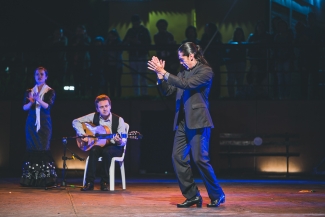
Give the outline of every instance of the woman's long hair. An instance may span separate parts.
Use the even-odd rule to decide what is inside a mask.
[[[206,59],[204,57],[202,53],[202,50],[200,46],[195,44],[191,42],[185,42],[187,43],[183,43],[178,49],[179,52],[183,53],[184,56],[189,56],[190,54],[194,54],[194,58],[199,62],[206,65],[210,66]]]

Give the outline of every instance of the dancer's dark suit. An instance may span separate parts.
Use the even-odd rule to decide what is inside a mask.
[[[194,161],[201,175],[212,203],[207,205],[210,207],[216,207],[225,201],[225,195],[222,189],[219,185],[213,169],[209,162],[209,144],[211,128],[214,127],[209,111],[209,106],[208,97],[211,87],[213,73],[211,68],[201,54],[198,46],[193,43],[185,43],[178,49],[179,58],[185,69],[176,76],[169,73],[163,69],[164,63],[154,58],[148,62],[149,69],[154,70],[161,79],[157,82],[164,95],[170,95],[176,91],[176,112],[174,122],[174,130],[176,131],[174,141],[172,157],[174,168],[182,194],[187,198],[182,204],[176,205],[179,207],[189,207],[195,204],[200,208],[202,204],[202,199],[195,183],[190,165],[190,150]]]

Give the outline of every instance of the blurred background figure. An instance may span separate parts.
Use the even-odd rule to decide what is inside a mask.
[[[174,40],[174,36],[169,32],[167,31],[168,23],[165,19],[161,19],[157,21],[156,26],[159,32],[154,35],[154,43],[160,48],[155,52],[157,52],[157,56],[158,58],[166,61],[165,64],[165,68],[168,72],[175,73],[179,65],[178,60],[176,63],[175,58],[177,61],[177,53],[173,50],[176,50],[169,45],[176,45],[176,41]],[[167,50],[163,50],[164,47]]]
[[[19,96],[22,91],[26,90],[26,88],[34,83],[34,78],[33,80],[29,77],[29,73],[20,73],[26,69],[23,63],[24,59],[21,54],[22,53],[12,50],[5,51],[5,49],[1,58],[1,62],[0,81],[0,97],[3,99],[14,99]]]
[[[306,27],[302,22],[298,21],[295,26],[295,35],[293,43],[294,45],[294,52],[296,60],[295,62],[295,66],[299,74],[300,78],[300,92],[301,90],[300,97],[302,99],[307,99],[308,94],[308,75],[306,61],[308,57],[306,57],[310,54],[306,53],[306,47],[308,42],[308,38],[307,34]],[[307,80],[307,81],[302,81],[303,78]]]
[[[274,43],[275,47],[274,50],[275,70],[277,74],[278,82],[278,87],[279,99],[289,99],[290,95],[291,81],[291,71],[293,64],[293,58],[294,54],[292,44],[293,46],[293,34],[291,30],[289,30],[288,25],[284,20],[280,19],[277,24],[277,28],[278,32],[274,38]]]
[[[301,51],[305,57],[305,69],[302,70],[301,79],[301,91],[303,100],[308,98],[308,84],[310,79],[311,88],[310,89],[310,99],[319,99],[319,72],[320,64],[319,66],[320,56],[320,48],[324,41],[324,29],[321,29],[317,24],[317,18],[315,13],[310,12],[307,17],[307,24],[305,30],[306,43]]]
[[[104,78],[103,74],[104,70],[105,55],[104,44],[104,38],[101,36],[96,36],[92,43],[93,46],[90,52],[91,64],[90,68],[90,72],[91,80],[90,78],[91,84],[91,92],[91,96],[94,97],[99,94],[101,90],[102,91],[104,84]]]
[[[270,82],[273,95],[273,99],[278,99],[279,94],[278,91],[278,78],[277,74],[275,70],[271,70],[270,73]],[[271,42],[274,43],[274,39],[278,32],[277,23],[282,19],[278,16],[276,16],[271,19],[271,24],[272,32],[270,32]],[[270,49],[270,56],[269,61],[270,69],[275,69],[274,53],[274,49]]]
[[[127,32],[123,40],[123,44],[130,46],[129,55],[129,64],[132,69],[132,79],[134,88],[134,92],[135,96],[148,95],[147,86],[147,80],[145,74],[147,71],[147,62],[148,58],[149,50],[148,46],[151,45],[151,39],[150,34],[147,28],[141,25],[141,19],[138,14],[134,14],[131,18],[132,26]]]
[[[182,44],[186,42],[192,42],[197,45],[200,44],[200,40],[196,37],[198,37],[197,35],[197,31],[196,27],[195,27],[191,25],[187,27],[185,31],[185,37],[186,37],[182,42]]]
[[[48,38],[44,43],[45,52],[44,52],[42,61],[44,66],[45,65],[46,65],[48,70],[51,71],[51,78],[48,83],[56,90],[61,92],[63,89],[63,85],[65,78],[67,70],[67,59],[66,52],[65,50],[68,45],[68,40],[66,36],[65,37],[64,32],[62,28],[58,28],[54,30],[53,35]]]
[[[89,47],[91,42],[91,38],[87,35],[86,27],[83,25],[79,25],[76,29],[75,36],[71,40],[71,44],[75,50],[71,54],[70,58],[69,67],[73,75],[75,89],[75,93],[77,96],[84,97],[89,86],[92,86],[86,82],[90,79],[90,58]]]
[[[246,48],[241,45],[246,43],[245,35],[243,30],[241,27],[237,27],[234,32],[233,38],[227,43],[233,45],[228,49],[226,51],[226,57],[227,77],[227,81],[228,93],[230,98],[242,98],[244,93],[243,92],[243,83],[245,75],[246,67]]]
[[[252,43],[252,47],[248,48],[248,57],[250,61],[251,68],[247,76],[247,80],[251,81],[252,87],[253,87],[254,97],[261,98],[267,98],[267,88],[262,86],[268,74],[268,62],[267,58],[269,57],[269,51],[267,45],[271,42],[271,38],[269,33],[267,32],[265,22],[260,20],[256,23],[254,32],[249,35],[248,39],[248,43]]]
[[[222,58],[224,53],[222,49],[221,50],[222,40],[221,33],[219,32],[217,27],[216,24],[212,23],[207,23],[205,26],[203,35],[202,36],[201,41],[199,42],[201,47],[204,52],[204,56],[213,70],[214,74],[213,82],[210,93],[211,99],[217,99],[220,97],[221,87],[221,80],[220,67],[223,63]]]
[[[108,51],[106,54],[106,57],[104,62],[105,66],[104,71],[104,81],[105,79],[104,88],[104,94],[108,89],[107,83],[108,84],[109,83],[110,98],[121,97],[122,92],[121,85],[121,79],[123,71],[122,56],[122,51],[114,48],[122,44],[122,42],[118,33],[116,29],[113,29],[108,32],[107,38],[105,42],[105,45]]]

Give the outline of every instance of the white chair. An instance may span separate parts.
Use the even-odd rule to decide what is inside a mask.
[[[122,185],[122,189],[125,190],[126,188],[125,174],[124,159],[126,147],[126,145],[125,144],[123,151],[123,153],[121,157],[113,157],[111,161],[110,170],[109,168],[110,184],[110,191],[114,191],[115,187],[115,163],[116,161],[119,162],[121,174]],[[87,157],[85,165],[84,175],[83,182],[83,186],[85,186],[88,161],[89,157]],[[129,126],[126,122],[125,125],[125,130],[126,134],[128,134],[129,128]],[[98,161],[102,161],[102,157],[99,157]]]

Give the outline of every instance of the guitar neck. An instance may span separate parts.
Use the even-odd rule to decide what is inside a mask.
[[[122,138],[128,138],[128,134],[95,134],[95,137],[99,139],[111,139],[115,137],[117,135],[118,135]]]

